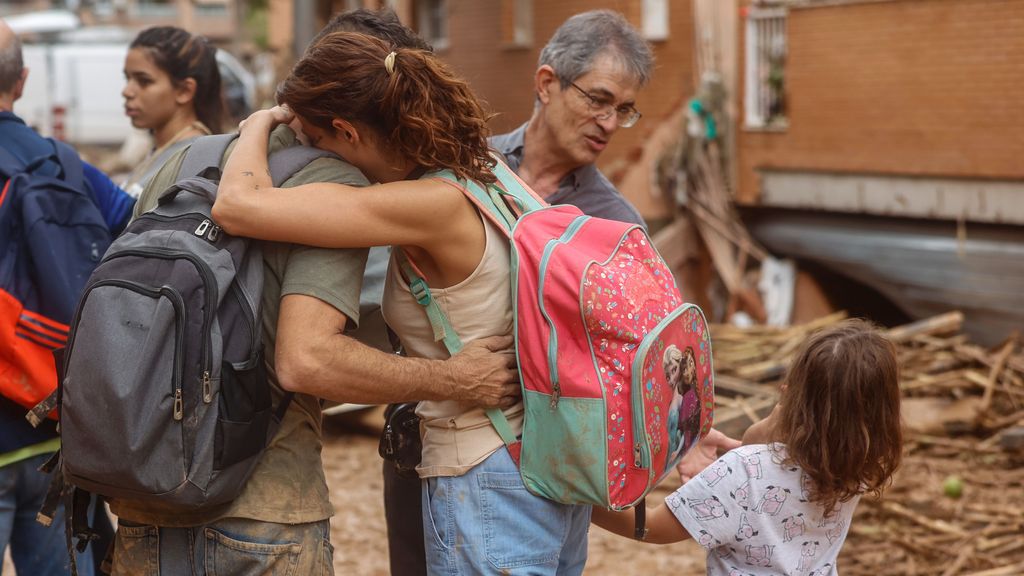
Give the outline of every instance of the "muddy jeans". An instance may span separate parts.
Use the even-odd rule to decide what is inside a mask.
[[[296,576],[333,576],[333,548],[330,543],[330,530],[328,521],[294,525],[278,524],[235,518],[229,518],[202,526],[187,528],[166,528],[121,522],[116,533],[112,576],[247,576],[251,575]]]

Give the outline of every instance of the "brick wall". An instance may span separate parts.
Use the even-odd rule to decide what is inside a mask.
[[[759,195],[758,168],[775,168],[836,172],[1024,180],[1024,0],[893,0],[791,9],[788,18],[788,59],[786,66],[787,129],[779,133],[741,130],[738,139],[739,180],[738,197],[744,203],[755,203]],[[737,100],[742,111],[743,94]]]
[[[496,116],[491,122],[492,129],[499,133],[515,128],[529,118],[533,105],[533,78],[540,50],[561,23],[574,14],[592,9],[609,8],[623,13],[629,21],[639,28],[641,21],[641,0],[533,0],[533,43],[525,48],[511,45],[511,0],[448,0],[450,44],[448,48],[439,52],[472,86]],[[653,42],[656,58],[656,67],[652,82],[638,95],[637,108],[645,115],[635,127],[619,130],[599,160],[599,166],[612,177],[640,156],[639,147],[665,119],[693,93],[693,21],[691,0],[671,0],[669,9],[670,31],[668,40]],[[652,195],[645,185],[622,190],[649,219],[665,216],[663,204]]]

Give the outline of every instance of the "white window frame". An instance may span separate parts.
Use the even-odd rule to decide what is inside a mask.
[[[641,31],[643,35],[647,40],[656,41],[668,40],[670,34],[669,21],[669,0],[643,0],[641,7],[642,16]]]
[[[436,50],[443,50],[449,46],[449,23],[448,19],[449,9],[447,0],[417,0],[416,9],[417,31],[422,38],[430,44]]]
[[[533,0],[514,0],[513,29],[513,36],[512,41],[514,46],[528,46],[532,45],[533,39]]]
[[[768,9],[751,9],[747,16],[745,28],[745,110],[744,119],[746,128],[784,128],[786,124],[785,109],[781,115],[771,115],[771,108],[773,103],[784,97],[785,88],[783,83],[780,93],[776,93],[777,89],[769,84],[772,58],[781,59],[784,68],[788,41],[787,36],[787,11],[783,8],[772,8]]]

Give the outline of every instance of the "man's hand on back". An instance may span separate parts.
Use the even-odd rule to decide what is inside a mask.
[[[452,390],[452,399],[486,408],[496,407],[505,408],[513,405],[520,399],[521,391],[513,346],[513,338],[509,336],[496,336],[476,340],[468,344],[457,354],[446,361],[451,374]]]

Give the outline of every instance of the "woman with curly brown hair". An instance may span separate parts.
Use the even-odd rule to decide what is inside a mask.
[[[693,537],[707,550],[707,574],[769,574],[834,575],[837,556],[849,530],[853,512],[862,493],[880,493],[900,463],[902,451],[898,365],[894,346],[865,320],[850,320],[810,336],[796,354],[784,382],[778,404],[769,417],[751,426],[743,437],[743,446],[729,452],[667,498],[662,506],[648,512],[646,541],[665,544]],[[633,515],[595,510],[594,523],[620,535],[633,535]]]
[[[333,248],[393,245],[416,265],[462,342],[513,333],[509,246],[506,238],[455,186],[430,174],[447,168],[460,177],[486,183],[495,182],[484,111],[467,85],[429,52],[411,49],[391,50],[383,41],[360,34],[343,32],[326,36],[306,53],[279,90],[278,101],[288,106],[256,113],[243,124],[239,141],[226,166],[213,216],[230,234]],[[428,571],[433,574],[580,574],[585,563],[590,507],[563,505],[529,494],[502,440],[480,408],[450,400],[421,402],[416,410],[421,419],[422,461],[417,470],[422,480],[423,515]],[[315,184],[287,189],[274,188],[267,173],[267,135],[275,125],[292,120],[293,113],[313,145],[337,153],[381,185],[360,189],[330,184]],[[437,359],[449,356],[443,344],[435,340],[430,322],[393,259],[384,290],[383,314],[410,356]],[[504,412],[516,435],[521,431],[524,404],[517,397]]]

